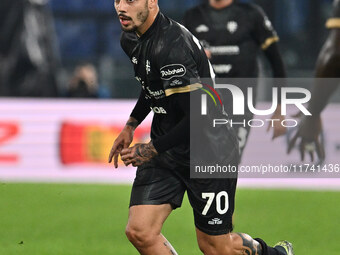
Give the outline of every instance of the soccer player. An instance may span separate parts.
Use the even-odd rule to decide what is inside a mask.
[[[190,179],[190,169],[189,165],[190,155],[190,100],[192,95],[199,92],[201,78],[215,76],[203,49],[196,38],[184,27],[163,15],[159,10],[158,0],[115,0],[114,4],[123,29],[121,44],[134,66],[136,76],[142,87],[141,94],[124,128],[114,142],[109,157],[109,162],[114,161],[114,166],[118,167],[118,154],[126,165],[138,166],[136,176],[131,193],[129,216],[126,233],[129,240],[141,254],[154,255],[177,254],[175,250],[161,233],[162,225],[172,211],[180,206],[186,190],[193,210],[198,243],[201,250],[205,255],[216,254],[223,255],[250,254],[254,255],[293,254],[291,245],[287,242],[282,242],[275,248],[268,247],[260,238],[255,240],[245,234],[232,233],[232,221],[236,184],[236,178],[222,179]],[[129,147],[133,139],[133,132],[151,110],[155,111],[151,129],[151,141],[146,144],[139,144]],[[230,164],[238,166],[238,144],[236,136],[227,128],[223,128],[224,134],[218,137],[218,144],[225,144],[225,154]]]
[[[305,152],[309,153],[312,161],[314,160],[314,153],[315,151],[321,163],[325,157],[324,149],[319,139],[322,130],[321,113],[326,106],[330,98],[339,85],[338,81],[334,79],[328,79],[325,85],[321,79],[317,79],[312,90],[312,97],[308,107],[312,116],[304,116],[300,124],[298,131],[294,137],[291,140],[289,144],[288,153],[292,150],[298,138],[301,138],[300,144],[299,148],[302,160],[304,160]],[[316,72],[315,74],[316,78],[340,78],[340,0],[334,0],[333,5],[333,16],[327,21],[326,26],[330,30],[329,35],[319,55],[316,65]]]
[[[283,78],[286,76],[283,62],[278,47],[277,43],[279,39],[270,21],[260,7],[254,4],[240,3],[235,0],[209,0],[209,1],[193,8],[187,11],[184,18],[184,25],[198,38],[205,49],[206,53],[212,64],[217,78],[257,78],[259,73],[258,70],[257,59],[259,51],[263,51],[271,66],[274,78]],[[246,144],[250,129],[249,125],[235,124],[234,127],[239,139],[241,155]],[[273,139],[284,134],[286,130],[280,123],[284,119],[280,112],[280,104],[272,118],[282,120],[277,122],[273,125],[274,129]],[[233,116],[232,118],[235,123],[241,122],[245,119],[247,124],[253,117],[253,115],[246,106],[246,112],[244,116]],[[245,95],[247,91],[247,85],[239,86]],[[231,104],[227,107],[229,114],[232,100],[226,100]]]

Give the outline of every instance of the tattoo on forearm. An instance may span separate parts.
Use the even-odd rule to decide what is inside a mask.
[[[126,124],[126,125],[134,128],[138,128],[136,127],[140,124],[139,123],[137,120],[133,119],[129,119],[127,123]]]
[[[151,142],[147,144],[140,144],[136,149],[134,154],[135,162],[140,165],[141,163],[150,161],[152,158],[158,154],[152,143]]]
[[[143,144],[136,149],[136,154],[141,157],[146,158],[151,158],[157,154],[157,153],[151,144]]]
[[[165,243],[164,241],[164,246],[166,246],[169,250],[171,253],[171,255],[179,255],[177,253],[172,246],[167,240]]]
[[[243,241],[242,254],[245,255],[262,255],[262,249],[261,244],[256,241],[257,240],[252,239],[249,235],[241,233],[236,233],[237,235],[241,237]]]

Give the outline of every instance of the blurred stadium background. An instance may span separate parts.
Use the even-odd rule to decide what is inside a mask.
[[[113,140],[124,124],[140,91],[140,86],[134,78],[131,63],[120,48],[119,40],[121,29],[113,9],[113,0],[2,0],[0,4],[0,167],[0,254],[50,254],[137,254],[124,236],[124,230],[127,218],[130,186],[134,177],[134,168],[113,169],[105,163]],[[317,174],[308,179],[292,178],[271,180],[255,179],[241,179],[236,204],[235,223],[236,231],[247,232],[255,237],[260,236],[271,244],[280,239],[289,239],[295,244],[297,254],[311,255],[322,254],[334,255],[339,254],[337,239],[340,235],[339,215],[340,183],[337,179],[316,179]],[[332,10],[332,0],[248,0],[260,4],[272,21],[281,39],[280,46],[289,77],[312,77],[317,56],[328,33],[324,25]],[[247,164],[263,161],[275,164],[299,163],[298,152],[288,157],[285,153],[286,137],[272,143],[265,130],[252,132],[244,157]],[[164,232],[180,254],[200,254],[196,244],[191,209],[186,200],[182,209],[176,210],[164,227]],[[339,91],[333,98],[333,103],[325,112],[325,142],[329,158],[338,163],[340,158],[339,109]],[[185,10],[201,2],[200,0],[159,0],[162,12],[180,22]],[[73,89],[72,84],[80,84],[80,77],[86,80],[87,75],[97,77],[93,93]],[[140,142],[148,139],[150,116],[136,133],[134,142]],[[260,86],[259,101],[264,102],[269,99],[270,88]],[[265,62],[261,62],[261,76],[270,75]],[[20,60],[15,65],[8,53],[12,54]],[[35,76],[33,70],[38,70],[42,77]]]
[[[102,82],[108,86],[114,98],[130,98],[139,96],[139,88],[134,80],[130,62],[121,49],[118,38],[121,32],[120,25],[117,19],[113,18],[112,1],[96,0],[71,1],[55,0],[51,4],[55,19],[56,29],[59,40],[61,58],[64,66],[67,70],[80,60],[94,62],[98,67]],[[292,0],[288,1],[280,0],[243,0],[243,2],[253,2],[259,4],[265,11],[274,25],[280,37],[280,47],[290,77],[299,77],[312,76],[316,58],[327,34],[324,25],[331,12],[332,0]],[[202,2],[202,0],[188,0],[184,1],[175,0],[171,1],[158,1],[163,12],[177,21],[181,22],[184,12],[189,8]]]

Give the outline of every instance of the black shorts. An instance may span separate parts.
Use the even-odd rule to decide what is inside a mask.
[[[185,191],[187,191],[188,197],[194,213],[195,226],[201,231],[209,235],[220,235],[230,233],[233,227],[232,222],[232,217],[234,210],[235,195],[237,179],[190,179],[190,168],[179,165],[165,157],[157,156],[151,161],[138,168],[137,171],[131,194],[130,207],[136,205],[150,205],[171,204],[174,210],[181,206]],[[238,158],[238,153],[234,158],[230,164],[237,166]]]

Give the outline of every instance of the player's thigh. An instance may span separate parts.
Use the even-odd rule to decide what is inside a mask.
[[[188,197],[194,212],[195,227],[207,235],[215,236],[227,234],[231,232],[233,228],[232,220],[235,204],[235,194],[237,182],[237,179],[192,179],[188,188],[187,189]]]
[[[137,169],[136,177],[134,181],[131,193],[130,203],[130,207],[140,205],[159,205],[170,204],[173,209],[177,208],[181,206],[186,187],[179,177],[173,173],[175,172],[168,169],[161,164],[160,160],[152,160],[152,161],[142,166]]]
[[[129,211],[129,215],[127,227],[127,232],[136,232],[138,233],[145,232],[149,235],[158,235],[161,231],[164,222],[172,211],[172,206],[169,204],[163,204],[161,205],[138,205],[130,207]]]
[[[182,181],[170,170],[165,167],[159,159],[155,159],[150,162],[138,168],[131,193],[130,203],[129,218],[127,228],[127,233],[137,233],[146,232],[150,234],[159,233],[164,222],[173,209],[181,206],[185,191],[185,187]]]

